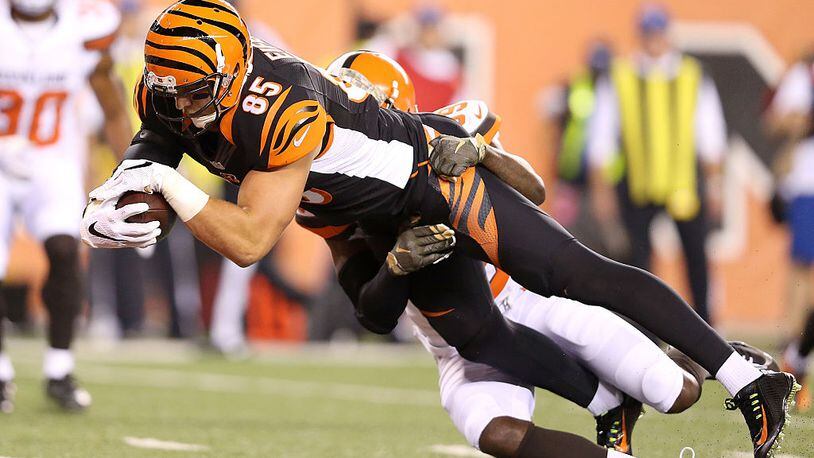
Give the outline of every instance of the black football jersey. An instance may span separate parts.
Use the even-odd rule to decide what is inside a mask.
[[[148,89],[139,81],[134,94],[134,102],[145,128],[158,133],[175,143],[179,161],[181,153],[186,153],[213,173],[238,185],[249,171],[271,171],[300,159],[316,149],[320,151],[312,164],[300,208],[302,215],[316,215],[327,224],[341,226],[366,217],[384,218],[401,216],[410,202],[419,200],[427,181],[427,136],[419,117],[408,113],[380,108],[376,100],[368,94],[353,94],[323,70],[287,52],[259,40],[253,40],[252,64],[242,87],[238,104],[222,117],[218,128],[194,138],[173,134],[155,114]]]

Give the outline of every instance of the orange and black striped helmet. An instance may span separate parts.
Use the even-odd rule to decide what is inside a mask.
[[[251,38],[244,21],[230,4],[222,0],[180,0],[165,9],[152,24],[146,37],[144,80],[151,97],[156,114],[174,131],[187,135],[199,135],[220,118],[223,113],[236,105],[241,87],[252,58]],[[194,102],[195,111],[190,113],[178,108],[178,101],[182,97]]]
[[[327,71],[344,83],[356,87],[360,87],[371,93],[379,102],[381,106],[386,108],[394,107],[403,111],[418,111],[415,96],[415,89],[411,80],[401,65],[391,58],[381,53],[364,50],[359,50],[346,53],[336,59],[328,66]]]

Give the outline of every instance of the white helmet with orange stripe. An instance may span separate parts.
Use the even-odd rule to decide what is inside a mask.
[[[346,53],[336,59],[328,66],[327,71],[343,83],[354,87],[361,88],[370,93],[377,99],[382,107],[387,108],[393,107],[403,111],[414,112],[418,111],[413,83],[403,68],[393,59],[383,54],[372,51],[358,50]]]

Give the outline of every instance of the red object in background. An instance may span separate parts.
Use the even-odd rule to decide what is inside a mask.
[[[246,319],[247,325],[246,334],[248,340],[271,340],[300,342],[307,339],[307,316],[301,304],[292,301],[279,290],[269,283],[264,277],[257,275],[251,281]]]
[[[396,54],[395,59],[404,69],[412,80],[416,93],[416,100],[420,111],[433,111],[446,106],[455,101],[461,86],[461,65],[451,52],[445,49],[432,51],[401,49]]]

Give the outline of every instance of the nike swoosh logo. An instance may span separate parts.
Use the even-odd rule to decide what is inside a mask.
[[[113,241],[120,242],[125,242],[122,240],[116,239],[108,236],[99,232],[99,231],[95,229],[95,224],[96,226],[97,222],[93,222],[90,226],[88,230],[90,234],[91,234],[97,237]]]
[[[757,447],[762,445],[768,440],[767,420],[764,406],[761,405],[762,420],[763,420],[762,424],[762,428],[761,435],[759,439],[756,443]]]
[[[479,104],[478,106],[478,111],[476,117],[476,118],[480,120],[481,119],[483,114],[482,109],[482,108]]]
[[[409,249],[405,249],[401,247],[396,247],[396,252],[403,253],[410,253],[410,251]]]
[[[299,137],[294,139],[293,142],[294,147],[298,147],[301,145],[305,138],[311,126],[309,126],[311,125],[307,126],[303,132]]]
[[[148,167],[153,164],[152,163],[148,161],[145,162],[141,164],[125,168],[124,170],[132,170],[147,167]]]

